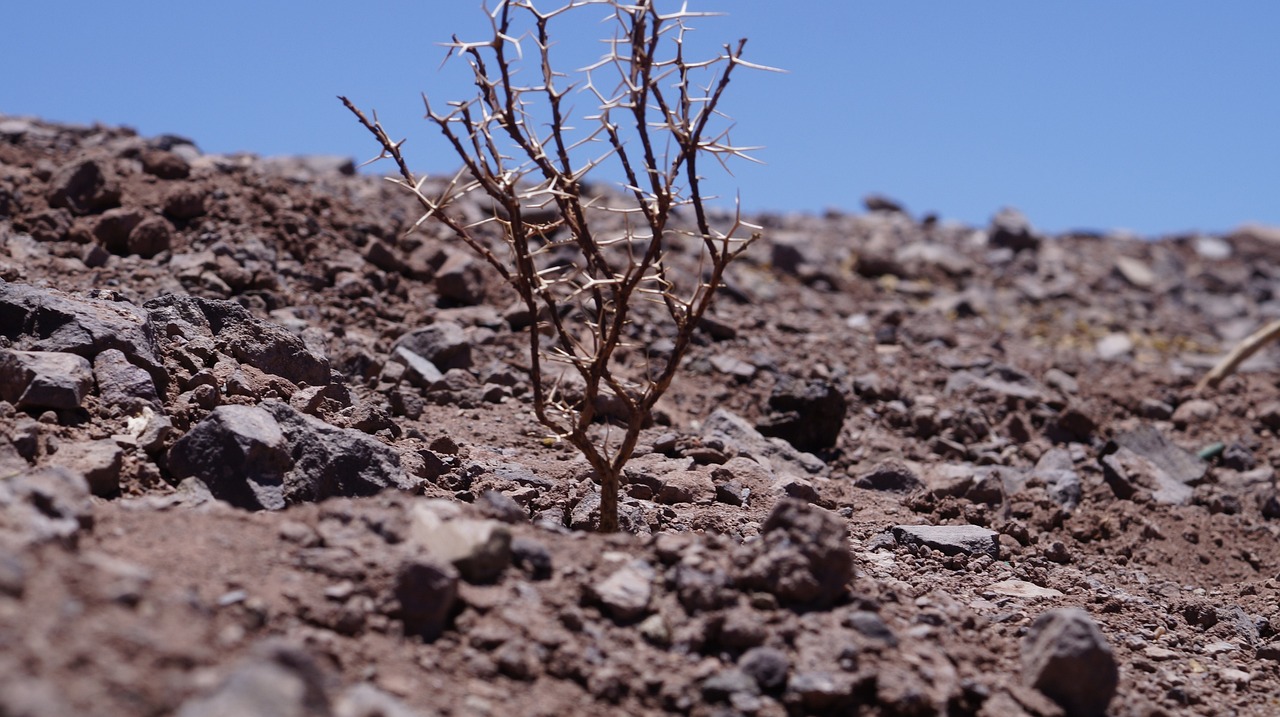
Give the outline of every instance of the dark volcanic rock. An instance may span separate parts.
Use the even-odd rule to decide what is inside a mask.
[[[175,478],[197,477],[204,482],[214,496],[242,508],[275,510],[285,507],[285,475],[293,466],[293,459],[281,427],[271,413],[260,407],[232,405],[217,408],[175,443],[169,453],[169,467]]]
[[[1015,251],[1034,250],[1038,248],[1042,239],[1032,228],[1026,217],[1018,209],[1008,208],[1003,208],[993,217],[989,230],[989,243],[994,247],[1011,249]]]
[[[299,338],[284,328],[253,316],[245,308],[234,302],[181,295],[166,295],[147,302],[145,306],[154,324],[168,336],[181,335],[190,340],[200,336],[210,337],[226,353],[239,361],[267,373],[282,377],[296,384],[323,385],[330,381],[329,365],[326,358],[315,353]]]
[[[0,350],[0,397],[22,409],[76,410],[93,385],[93,370],[87,359],[76,354],[61,352],[33,352]]]
[[[1063,707],[1069,717],[1102,717],[1115,693],[1119,677],[1114,655],[1100,629],[1088,613],[1077,608],[1061,608],[1044,613],[1030,625],[1022,644],[1023,678],[1025,683],[1039,690]]]
[[[762,435],[783,438],[801,451],[814,451],[834,446],[843,426],[847,411],[847,401],[839,389],[830,383],[823,381],[802,382],[792,379],[784,379],[775,388],[769,400],[769,412],[756,427]]]
[[[762,527],[760,540],[743,545],[734,556],[736,582],[742,587],[770,592],[786,605],[828,606],[845,594],[847,584],[853,575],[853,562],[843,521],[833,514],[805,502],[789,499],[779,501]]]
[[[0,333],[14,342],[14,348],[42,351],[63,351],[77,354],[92,360],[99,353],[108,349],[118,349],[134,364],[147,371],[158,389],[163,392],[169,378],[158,356],[151,322],[145,310],[126,302],[76,297],[53,290],[42,289],[26,285],[0,283]]]

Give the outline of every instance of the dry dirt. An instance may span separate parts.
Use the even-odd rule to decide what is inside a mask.
[[[914,218],[879,201],[868,214],[757,216],[765,237],[737,266],[628,473],[624,534],[592,534],[594,484],[584,462],[535,423],[523,384],[528,318],[513,308],[512,295],[436,226],[405,235],[417,212],[395,189],[334,159],[203,155],[185,138],[0,118],[0,469],[0,715],[509,715],[686,714],[1032,715],[1083,714],[1106,702],[1108,665],[1119,667],[1108,715],[1268,715],[1280,712],[1280,502],[1277,497],[1280,349],[1266,349],[1215,390],[1197,393],[1195,380],[1241,337],[1280,315],[1280,230],[1253,226],[1222,236],[1133,237],[1084,232],[1042,237],[1007,213],[981,229]],[[1060,607],[1085,610],[1107,645],[1040,668],[1036,619]],[[929,547],[898,526],[977,526],[977,539]],[[637,326],[637,342],[661,350],[661,328]]]

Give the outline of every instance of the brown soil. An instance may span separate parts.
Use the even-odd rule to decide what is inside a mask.
[[[130,425],[142,403],[118,404],[101,376],[75,409],[1,402],[0,484],[0,715],[328,714],[507,715],[682,714],[1053,715],[1061,708],[1026,685],[1021,654],[1029,625],[1050,608],[1081,607],[1099,624],[1120,669],[1111,715],[1268,715],[1280,712],[1280,512],[1276,484],[1280,349],[1266,349],[1215,390],[1197,394],[1194,383],[1221,353],[1280,312],[1280,231],[1265,228],[1146,241],[1104,234],[1034,235],[1002,220],[985,229],[917,221],[902,212],[756,217],[766,235],[738,266],[635,459],[623,507],[633,534],[589,533],[594,482],[581,459],[538,427],[520,381],[527,335],[508,291],[432,224],[407,235],[416,207],[387,184],[329,160],[202,155],[183,139],[0,117],[0,288],[131,310],[167,293],[230,300],[299,336],[334,372],[320,399],[286,368],[213,348],[205,359],[157,327],[159,412],[173,429],[147,446]],[[257,513],[214,500],[198,479],[179,480],[169,463],[174,443],[221,405],[268,405],[274,400],[391,448],[407,478],[400,491],[332,490],[325,499]],[[824,409],[801,403],[797,426],[813,426],[832,405],[848,406],[834,441],[790,435],[809,457],[753,435],[742,445],[706,428],[718,408],[786,436],[774,397],[818,393]],[[461,326],[472,357],[439,381],[414,384],[392,359],[394,341],[417,328],[448,324]],[[457,563],[416,536],[425,512],[502,536],[495,563]],[[894,537],[894,525],[968,525],[996,530],[999,551],[950,554]],[[405,590],[424,574],[455,586],[438,631],[411,615]],[[1197,469],[1168,496],[1169,466],[1129,449],[1144,429],[1168,440],[1158,448]],[[29,323],[0,314],[7,348],[44,351]],[[783,498],[817,506],[783,529],[768,519]],[[118,462],[101,469],[81,447],[114,442]],[[854,573],[844,581],[832,545],[852,553]],[[828,519],[845,527],[848,539],[822,540]],[[1078,499],[1063,493],[1063,473],[1079,481]],[[783,670],[771,683],[759,662]]]

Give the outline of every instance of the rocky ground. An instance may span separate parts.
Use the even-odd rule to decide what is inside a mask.
[[[628,471],[622,535],[593,534],[599,497],[586,464],[533,420],[522,369],[529,321],[503,286],[435,225],[406,235],[418,213],[405,196],[338,159],[203,155],[188,139],[0,116],[0,591],[0,715],[316,715],[357,716],[662,714],[723,715],[1269,715],[1280,711],[1280,501],[1277,496],[1280,349],[1266,349],[1212,392],[1194,385],[1219,354],[1280,313],[1280,230],[1260,227],[1147,241],[1095,232],[1043,237],[1012,211],[980,229],[915,218],[881,198],[864,215],[757,216],[765,236],[737,266]],[[647,346],[661,347],[660,327],[638,327]]]

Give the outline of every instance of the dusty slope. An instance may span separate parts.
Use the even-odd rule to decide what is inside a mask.
[[[985,230],[921,223],[903,214],[761,217],[767,237],[739,267],[630,472],[626,513],[633,535],[589,534],[593,485],[583,463],[540,431],[522,399],[523,323],[508,294],[435,228],[404,238],[414,207],[339,161],[203,156],[185,139],[0,117],[0,325],[3,329],[0,478],[0,715],[386,714],[1060,714],[1061,707],[1024,683],[1023,653],[1045,657],[1029,636],[1036,618],[1056,608],[1083,607],[1112,649],[1120,680],[1109,715],[1276,713],[1280,579],[1276,351],[1268,351],[1210,395],[1191,388],[1212,357],[1280,311],[1280,235],[1269,229],[1145,242],[1107,235],[1038,236],[1007,216]],[[1044,689],[1065,679],[1077,697],[1105,699],[1106,653],[1096,652],[1089,680],[1046,666]],[[991,529],[956,547],[921,545],[899,527],[936,524]]]

